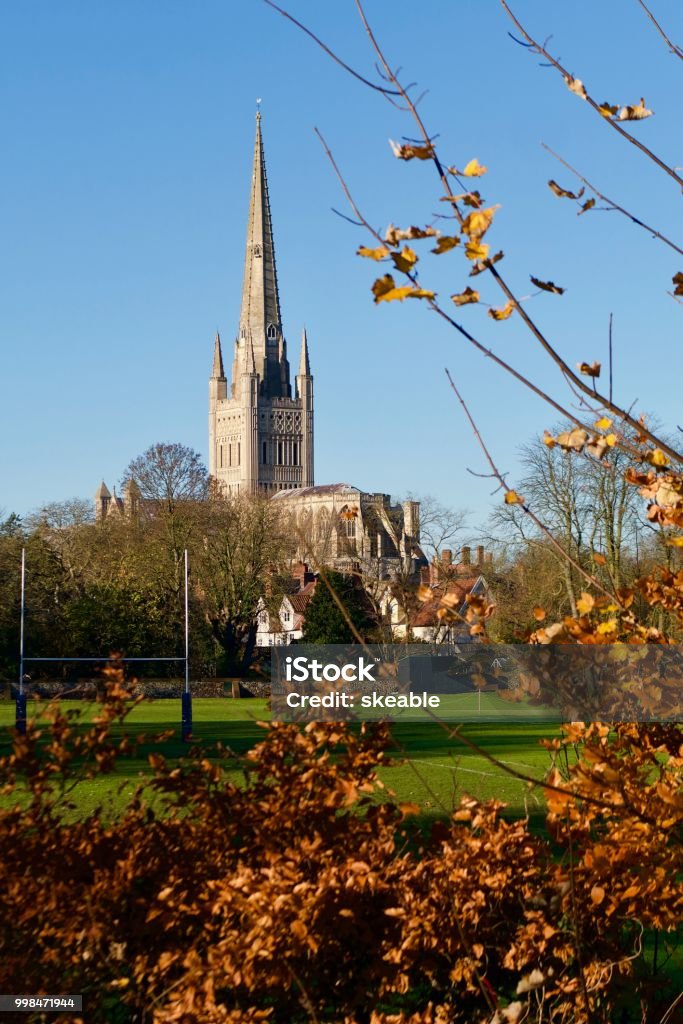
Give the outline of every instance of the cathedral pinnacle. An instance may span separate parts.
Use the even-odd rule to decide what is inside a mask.
[[[310,376],[310,365],[307,338],[307,333],[304,326],[302,333],[302,337],[299,372],[299,376]]]
[[[225,378],[222,356],[220,335],[217,330],[215,337],[214,354],[213,359],[212,378],[224,379]]]

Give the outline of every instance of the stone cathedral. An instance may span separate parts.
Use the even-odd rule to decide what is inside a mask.
[[[229,384],[225,374],[220,336],[216,334],[212,372],[209,384],[209,471],[225,493],[258,492],[271,495],[277,492],[310,487],[314,484],[313,463],[314,432],[313,421],[313,385],[305,329],[302,335],[299,366],[292,395],[287,348],[282,326],[271,215],[261,128],[261,113],[257,112],[253,167],[248,217],[241,309]]]

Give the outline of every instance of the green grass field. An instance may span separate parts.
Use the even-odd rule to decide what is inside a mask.
[[[389,752],[394,763],[380,771],[380,778],[399,800],[420,803],[426,816],[445,815],[465,793],[482,799],[497,798],[507,803],[507,815],[527,815],[536,820],[544,813],[541,792],[514,778],[457,739],[450,737],[446,728],[436,722],[398,721],[391,727],[396,747]],[[539,744],[540,739],[558,734],[556,723],[528,720],[529,715],[501,702],[494,694],[481,694],[481,711],[477,694],[449,696],[443,706],[450,730],[459,719],[465,736],[506,765],[540,779],[549,767],[549,755]],[[86,814],[102,806],[108,815],[123,807],[135,787],[144,781],[149,772],[147,757],[152,748],[170,758],[178,758],[188,751],[180,739],[180,700],[146,701],[134,708],[120,731],[132,736],[151,735],[172,728],[175,736],[159,745],[144,744],[135,757],[119,759],[115,773],[78,784],[71,797],[78,808],[72,814]],[[258,724],[270,718],[264,699],[195,699],[193,703],[194,738],[208,749],[219,741],[241,755],[262,738],[265,730]],[[10,739],[8,727],[14,724],[14,702],[0,702],[0,753],[8,752]],[[64,701],[62,707],[80,710],[84,722],[93,715],[93,705]],[[41,705],[28,703],[28,717],[39,713]],[[242,776],[237,763],[234,770],[236,782]],[[504,714],[511,720],[492,721]]]

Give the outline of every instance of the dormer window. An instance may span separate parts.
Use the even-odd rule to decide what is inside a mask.
[[[267,340],[276,340],[277,332],[276,328],[274,324],[270,323],[267,328]]]

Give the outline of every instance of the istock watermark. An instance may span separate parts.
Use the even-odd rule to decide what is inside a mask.
[[[680,721],[683,717],[683,653],[681,647],[611,645],[502,645],[473,642],[456,645],[395,644],[385,645],[294,645],[272,649],[272,710],[274,719],[283,721],[400,719],[410,721],[551,721]]]

